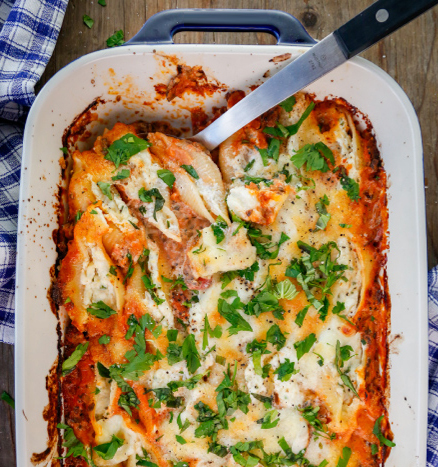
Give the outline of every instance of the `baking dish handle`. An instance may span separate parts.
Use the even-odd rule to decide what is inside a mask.
[[[312,45],[316,42],[307,32],[299,21],[293,16],[285,12],[277,10],[233,9],[173,9],[161,11],[149,18],[138,33],[126,43],[126,45],[143,44],[173,44],[173,35],[181,31],[234,32],[238,31],[247,32],[266,32],[276,36],[278,44],[285,45],[295,44],[304,45]]]

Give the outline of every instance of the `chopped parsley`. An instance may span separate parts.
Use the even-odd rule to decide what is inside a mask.
[[[154,338],[157,339],[161,335],[162,331],[162,325],[157,325],[154,319],[150,316],[151,315],[147,313],[142,315],[138,321],[134,314],[131,314],[128,318],[127,322],[128,326],[128,330],[125,335],[125,339],[130,340],[134,334],[138,335],[142,334],[144,336],[146,329],[150,331]]]
[[[200,178],[198,174],[192,165],[181,165],[182,168],[190,175],[196,180]]]
[[[316,337],[314,333],[311,333],[305,338],[301,341],[298,341],[294,343],[294,348],[296,349],[297,355],[297,359],[300,360],[304,354],[308,353],[316,341]]]
[[[313,407],[309,405],[301,409],[297,409],[301,412],[302,417],[311,425],[313,429],[313,433],[316,440],[320,436],[324,438],[332,440],[336,438],[336,434],[332,433],[329,433],[327,426],[321,422],[321,421],[318,417],[318,413],[320,410],[320,406]]]
[[[263,378],[268,377],[271,366],[270,364],[267,364],[262,367],[261,360],[262,355],[268,354],[272,353],[267,349],[267,341],[257,341],[255,338],[253,341],[247,344],[246,348],[246,352],[252,356],[255,373]]]
[[[293,108],[296,102],[296,99],[294,95],[292,95],[280,103],[279,106],[283,108],[286,112],[290,112]]]
[[[216,399],[219,417],[225,419],[226,416],[231,416],[236,410],[240,410],[245,414],[247,414],[249,410],[248,406],[251,402],[250,395],[238,389],[235,381],[237,372],[237,362],[235,362],[233,374],[231,374],[229,364],[227,370],[224,374],[224,378],[216,389],[217,394]]]
[[[316,210],[320,217],[318,219],[316,224],[316,228],[320,230],[324,230],[326,228],[328,223],[331,218],[331,216],[328,212],[326,206],[327,206],[331,203],[330,202],[326,194],[316,203]]]
[[[182,358],[186,360],[187,366],[190,373],[195,373],[197,369],[201,366],[199,353],[196,346],[194,334],[189,334],[185,339],[183,343],[181,352]]]
[[[124,440],[112,434],[112,438],[110,442],[106,443],[93,447],[93,449],[101,458],[105,460],[109,460],[113,459],[118,449],[124,444]]]
[[[124,34],[123,30],[118,30],[111,36],[106,40],[107,47],[111,47],[120,46],[124,44],[125,43],[124,38]]]
[[[12,409],[15,409],[15,402],[14,400],[7,392],[3,391],[0,396],[0,399],[7,403]]]
[[[293,375],[299,373],[297,372],[299,371],[294,368],[295,363],[290,361],[290,359],[286,358],[284,362],[280,364],[278,368],[274,371],[274,374],[276,374],[278,379],[283,382],[289,381],[290,379]]]
[[[105,182],[99,181],[97,184],[103,194],[111,200],[113,199],[113,197],[111,191],[111,186],[110,184]]]
[[[332,312],[333,314],[337,315],[349,323],[354,326],[354,323],[350,321],[346,315],[345,314],[341,314],[341,312],[345,310],[345,304],[341,302],[337,301],[337,304],[333,307]]]
[[[149,275],[145,274],[141,277],[144,286],[149,293],[154,302],[158,305],[159,305],[165,302],[165,299],[160,298],[157,294],[156,291],[159,287],[155,284],[153,283],[152,279]]]
[[[342,188],[346,191],[349,198],[353,201],[358,201],[360,198],[360,187],[358,183],[354,179],[350,178],[344,173],[341,177],[340,181],[341,183]]]
[[[156,213],[162,209],[165,203],[165,200],[157,188],[153,188],[150,190],[146,190],[143,186],[138,193],[139,198],[142,202],[149,203],[153,202],[155,197],[155,202],[153,214],[154,219],[157,220]],[[142,214],[145,215],[147,210],[141,207],[139,209]]]
[[[161,276],[162,280],[167,283],[172,283],[171,290],[175,288],[179,285],[180,285],[182,290],[187,290],[188,288],[184,281],[184,279],[182,275],[179,276],[175,279],[168,278],[162,275]]]
[[[276,127],[268,127],[264,128],[263,132],[270,135],[280,137],[286,137],[295,135],[299,130],[304,121],[306,120],[316,105],[312,101],[303,113],[298,121],[294,124],[286,127],[277,122]]]
[[[384,435],[382,434],[380,426],[384,417],[382,414],[376,421],[373,430],[373,434],[377,437],[379,441],[381,446],[386,445],[384,446],[391,447],[395,447],[396,445],[394,442],[384,437]]]
[[[195,438],[213,437],[213,442],[216,442],[217,432],[221,429],[228,429],[228,423],[226,418],[220,417],[218,413],[214,412],[210,407],[201,401],[200,401],[193,407],[198,411],[198,415],[196,420],[199,422],[199,426],[195,430]]]
[[[225,238],[225,230],[228,226],[227,222],[220,216],[219,215],[216,219],[215,223],[211,225],[212,230],[214,235],[216,239],[216,244],[218,244],[222,242]]]
[[[81,218],[83,214],[83,212],[79,210],[78,210],[75,216],[75,222],[78,222]]]
[[[104,157],[115,164],[116,170],[121,165],[126,165],[131,157],[143,150],[151,146],[151,143],[132,134],[128,133],[112,143],[108,148],[107,153]]]
[[[342,228],[351,228],[352,226],[353,225],[349,224],[342,223],[338,225]]]
[[[89,16],[87,15],[83,15],[83,22],[90,30],[94,24],[94,20]]]
[[[348,463],[352,453],[352,450],[348,447],[344,447],[342,451],[342,454],[338,461],[337,466],[335,467],[347,467]]]
[[[115,176],[111,177],[113,181],[116,181],[125,179],[129,177],[130,175],[130,170],[126,169],[123,169],[119,171]]]
[[[310,307],[310,305],[307,305],[299,311],[295,319],[295,323],[300,327],[302,327],[304,319],[307,314],[308,310]]]
[[[203,332],[203,342],[202,349],[205,350],[208,346],[208,337],[220,338],[222,335],[222,329],[220,325],[217,325],[213,330],[210,325],[207,314],[205,314],[204,321],[204,329],[200,330]]]
[[[305,167],[307,171],[313,171],[318,170],[324,173],[330,170],[327,161],[334,165],[334,157],[332,152],[322,141],[315,144],[307,144],[300,149],[292,156],[291,160],[297,168]]]
[[[259,152],[262,159],[263,165],[263,166],[267,166],[269,163],[269,159],[272,159],[277,162],[279,158],[279,152],[281,144],[279,140],[274,138],[272,138],[269,142],[268,147],[265,149],[257,148]]]
[[[64,431],[63,439],[64,441],[62,444],[63,447],[67,448],[67,452],[65,456],[61,458],[66,458],[71,456],[75,458],[79,457],[83,457],[89,465],[92,460],[88,458],[88,453],[86,447],[76,437],[72,428],[66,424],[60,423],[56,425],[58,429],[63,429]],[[93,465],[94,463],[90,464]]]
[[[87,308],[87,312],[92,315],[95,316],[100,319],[104,319],[108,318],[112,315],[117,314],[117,311],[113,309],[107,305],[102,301],[98,301],[97,303],[93,303]]]
[[[253,160],[249,161],[247,165],[245,166],[244,171],[244,172],[248,172],[253,166],[255,162],[255,159],[251,159]]]
[[[243,304],[240,300],[236,291],[226,291],[221,294],[221,298],[219,298],[218,303],[218,310],[219,314],[227,320],[232,326],[228,328],[229,335],[234,335],[241,331],[251,331],[253,330],[251,326],[240,314],[238,310],[244,308]],[[230,298],[231,297],[236,297],[231,304],[224,299],[225,298]]]
[[[247,268],[242,270],[230,271],[226,272],[222,274],[220,279],[222,283],[222,289],[224,289],[231,281],[237,277],[241,277],[249,281],[254,281],[256,271],[259,271],[259,264],[257,261]]]
[[[277,324],[273,324],[267,332],[266,338],[267,342],[271,343],[274,346],[279,350],[284,346],[286,342],[286,338]]]
[[[171,189],[176,179],[174,175],[170,170],[164,169],[159,169],[161,170],[157,170],[157,174],[160,179]]]
[[[261,428],[264,429],[268,429],[275,428],[278,424],[280,420],[280,418],[278,418],[278,411],[274,409],[269,411],[261,418],[262,419],[257,420],[257,424],[261,424]]]
[[[133,271],[134,273],[133,260],[132,255],[128,252],[126,256],[129,262],[128,265],[128,267],[126,275],[123,281],[123,284],[125,284],[127,280],[131,277],[132,277]]]
[[[98,344],[104,345],[108,344],[111,340],[111,337],[105,334],[101,336],[98,341],[100,343]]]
[[[352,357],[351,353],[353,349],[349,346],[341,346],[339,340],[337,340],[336,347],[335,362],[335,366],[337,370],[343,384],[345,386],[352,391],[354,395],[360,399],[360,398],[350,378],[345,371],[342,370],[344,366],[344,362],[348,361]]]
[[[286,270],[286,276],[291,277],[296,279],[303,289],[310,304],[314,306],[319,313],[320,318],[323,322],[327,315],[329,306],[328,297],[331,293],[331,287],[339,280],[347,281],[344,275],[344,271],[348,269],[348,265],[338,264],[337,258],[332,259],[332,254],[335,249],[339,252],[338,245],[334,242],[329,242],[323,245],[318,249],[298,240],[297,245],[304,253],[300,259],[294,258]]]

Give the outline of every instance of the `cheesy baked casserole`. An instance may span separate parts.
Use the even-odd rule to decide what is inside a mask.
[[[386,176],[370,129],[357,130],[353,109],[341,99],[316,102],[307,94],[297,94],[240,130],[220,146],[217,162],[198,144],[156,132],[145,133],[140,124],[119,124],[96,139],[92,150],[74,152],[68,189],[68,223],[63,227],[67,248],[62,252],[54,292],[59,307],[69,314],[62,367],[62,392],[65,421],[61,425],[64,465],[174,467],[265,466],[349,467],[381,466],[394,445],[387,417],[387,337],[390,309],[385,270],[387,240]],[[228,98],[229,107],[243,96],[238,91]]]

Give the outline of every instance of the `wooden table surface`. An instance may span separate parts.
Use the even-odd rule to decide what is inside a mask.
[[[106,47],[106,39],[117,30],[124,29],[126,40],[132,37],[149,17],[161,10],[175,8],[247,8],[284,10],[299,18],[313,37],[320,40],[373,2],[369,0],[106,0],[107,6],[103,7],[95,0],[70,0],[58,41],[52,58],[41,81],[43,85],[55,72],[80,56]],[[438,263],[438,121],[436,117],[438,110],[438,35],[437,30],[438,8],[435,8],[367,51],[362,55],[387,71],[401,85],[411,100],[418,114],[422,129],[424,148],[429,268]],[[175,42],[196,43],[273,44],[275,39],[265,33],[180,33],[175,38]],[[0,404],[0,467],[10,467],[15,466],[14,413],[5,403]],[[13,364],[13,346],[0,344],[0,392],[4,390],[14,395]],[[83,24],[82,18],[85,13],[96,21],[90,30]]]

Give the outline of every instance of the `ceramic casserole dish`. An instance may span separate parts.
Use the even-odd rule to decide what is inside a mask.
[[[21,176],[16,287],[16,338],[15,353],[17,466],[22,467],[46,458],[57,449],[56,440],[48,443],[48,438],[56,437],[56,430],[48,429],[43,412],[53,394],[46,390],[46,378],[58,356],[58,334],[62,332],[63,318],[59,322],[52,310],[48,296],[57,256],[53,233],[58,227],[58,208],[62,169],[60,163],[64,132],[76,117],[95,102],[86,127],[88,138],[78,140],[75,145],[81,149],[89,147],[94,138],[117,121],[128,123],[141,119],[166,120],[182,128],[190,127],[190,107],[203,106],[207,112],[225,104],[225,92],[214,93],[212,97],[193,96],[179,101],[156,100],[157,89],[175,73],[177,61],[191,66],[200,65],[210,79],[223,84],[230,90],[240,89],[247,90],[304,52],[315,42],[292,16],[279,12],[258,10],[179,10],[164,12],[151,18],[137,35],[123,47],[99,51],[80,58],[57,73],[41,91],[29,114],[25,132]],[[389,467],[425,466],[427,426],[427,276],[423,166],[420,128],[413,106],[397,83],[378,67],[361,58],[355,58],[305,89],[320,98],[331,96],[342,97],[368,117],[373,126],[389,181],[388,196],[390,243],[387,270],[392,307],[391,332],[388,339],[390,354],[390,379],[389,418],[397,447],[393,449],[385,465]],[[278,37],[278,45],[269,46],[173,44],[172,35],[181,29],[200,30],[244,30],[269,31]],[[47,449],[44,456],[32,456]],[[283,61],[271,59],[283,55]]]

